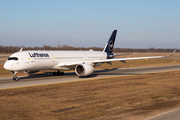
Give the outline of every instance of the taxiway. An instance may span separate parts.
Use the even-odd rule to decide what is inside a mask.
[[[173,110],[167,112],[160,115],[155,116],[149,119],[146,120],[180,120],[180,113],[179,115],[180,111],[180,108]]]
[[[80,81],[93,79],[110,77],[119,76],[131,75],[140,74],[150,73],[157,72],[169,71],[176,70],[180,70],[180,65],[167,65],[165,66],[144,67],[132,68],[115,69],[117,68],[112,69],[98,70],[94,72],[91,76],[87,77],[80,78],[73,72],[69,73],[65,73],[65,75],[63,76],[53,76],[53,74],[52,73],[42,74],[38,74],[23,76],[19,76],[20,81],[13,81],[12,79],[13,75],[10,77],[1,77],[0,80],[0,89],[14,88],[18,87],[22,87],[38,85],[50,84],[67,82]]]

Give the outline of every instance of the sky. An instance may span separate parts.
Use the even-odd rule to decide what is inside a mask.
[[[104,47],[114,29],[118,29],[115,46],[117,48],[152,48],[150,47],[159,48],[180,48],[180,0],[0,0],[0,46],[20,46],[31,47],[48,45],[56,47],[59,45],[67,45],[77,47]]]

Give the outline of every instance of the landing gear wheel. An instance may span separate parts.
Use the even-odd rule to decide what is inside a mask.
[[[62,74],[61,73],[60,71],[57,71],[57,74],[58,76]]]
[[[20,79],[17,77],[18,71],[12,71],[14,74],[13,81],[18,81]]]
[[[56,72],[53,72],[53,75],[56,76]]]
[[[53,72],[54,77],[55,76],[59,76],[64,75],[64,72],[56,71],[58,72]]]
[[[14,82],[15,81],[18,81],[20,79],[17,77],[13,77]]]
[[[62,75],[64,75],[64,72],[59,73]]]
[[[20,79],[17,77],[14,79],[17,81]]]

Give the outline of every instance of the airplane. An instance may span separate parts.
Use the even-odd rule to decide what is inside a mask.
[[[90,76],[94,71],[94,67],[98,66],[104,63],[113,64],[110,62],[114,61],[118,61],[125,62],[127,60],[148,59],[161,58],[166,56],[159,56],[143,57],[123,58],[113,58],[116,56],[126,55],[124,54],[113,54],[113,49],[117,32],[117,30],[114,30],[105,46],[103,51],[95,51],[91,50],[87,51],[73,51],[43,50],[32,50],[24,51],[22,50],[23,48],[20,49],[20,51],[13,54],[7,59],[4,65],[4,69],[11,71],[14,75],[13,79],[14,81],[18,81],[20,79],[16,76],[19,71],[23,71],[28,74],[34,73],[39,71],[40,70],[53,70],[58,71],[53,73],[55,75],[64,75],[64,71],[75,70],[75,73],[80,77],[86,76]]]

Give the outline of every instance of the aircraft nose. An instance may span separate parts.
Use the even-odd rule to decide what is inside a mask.
[[[6,61],[3,67],[5,68],[3,69],[10,70],[10,66]]]

